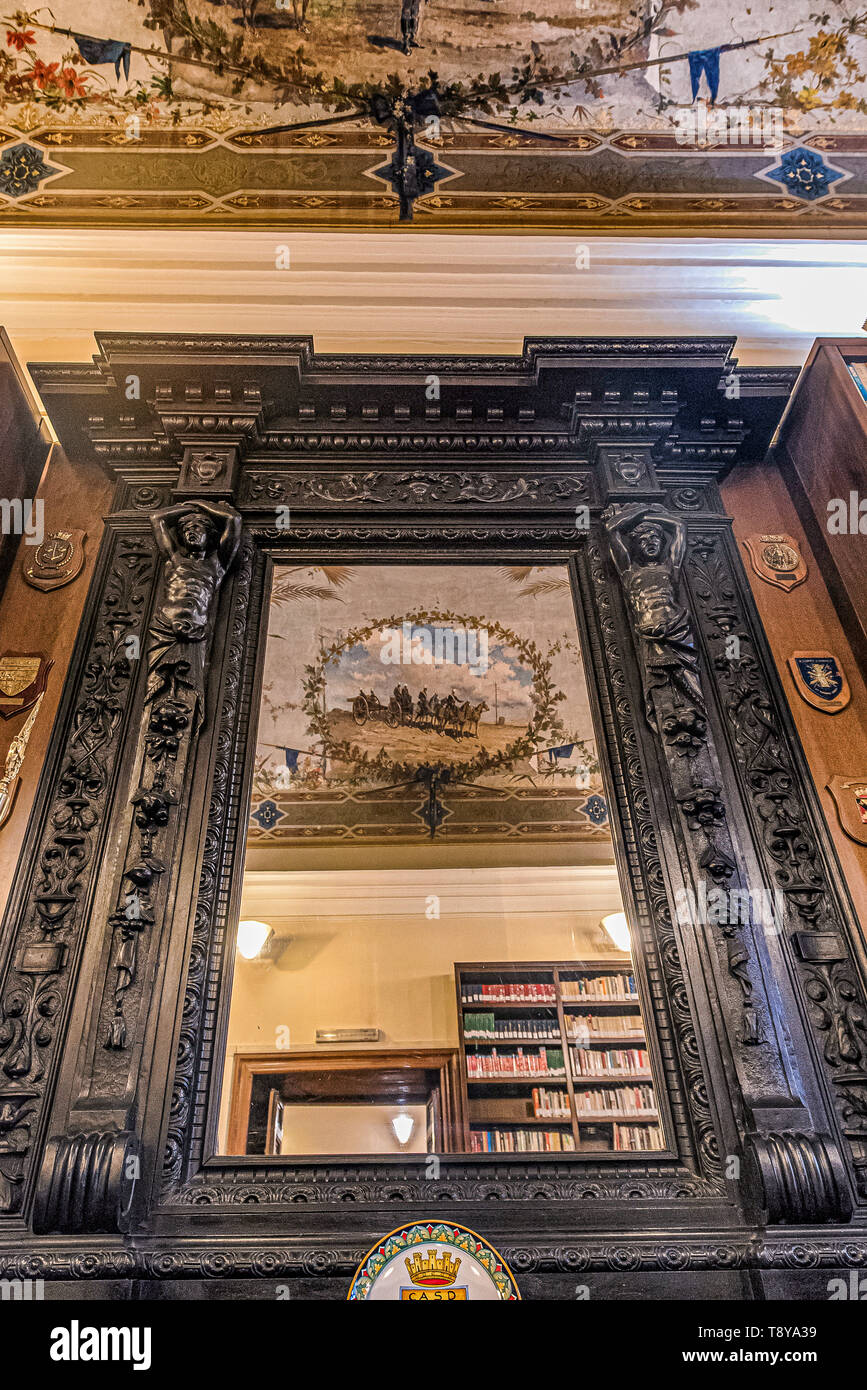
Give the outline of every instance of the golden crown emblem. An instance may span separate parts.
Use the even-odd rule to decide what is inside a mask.
[[[452,1257],[447,1250],[439,1253],[435,1250],[428,1250],[424,1255],[420,1252],[415,1253],[412,1262],[405,1258],[405,1264],[411,1280],[413,1284],[428,1287],[442,1287],[454,1284],[461,1262],[460,1258]]]

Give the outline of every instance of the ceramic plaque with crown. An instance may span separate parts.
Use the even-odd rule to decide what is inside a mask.
[[[478,1234],[463,1226],[430,1222],[396,1229],[376,1244],[359,1266],[348,1295],[348,1300],[397,1301],[511,1301],[521,1298],[510,1270],[494,1248]]]

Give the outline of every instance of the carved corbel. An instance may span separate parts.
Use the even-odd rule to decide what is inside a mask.
[[[766,1224],[818,1224],[831,1221],[850,1221],[853,1210],[851,1196],[837,1145],[829,1135],[784,1132],[752,1135],[745,1144],[745,1183],[752,1192]]]
[[[91,1232],[125,1233],[131,1225],[135,1189],[140,1172],[140,1150],[137,1136],[130,1131],[98,1133],[81,1133],[52,1139],[47,1146],[36,1191],[33,1216],[33,1229],[37,1234]]]

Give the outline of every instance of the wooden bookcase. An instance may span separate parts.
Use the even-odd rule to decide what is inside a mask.
[[[455,976],[466,1149],[472,1152],[547,1153],[649,1152],[663,1148],[663,1133],[638,995],[634,993],[635,975],[632,963],[621,958],[563,962],[456,963]],[[484,1058],[499,1071],[520,1053],[534,1060],[525,1066],[541,1066],[543,1050],[549,1069],[562,1052],[563,1072],[537,1071],[524,1075],[477,1075]],[[583,1109],[589,1095],[614,1096],[624,1089],[643,1088],[641,1110]],[[537,1116],[532,1093],[539,1089],[566,1097],[563,1116]],[[645,1053],[643,1069],[612,1069],[610,1054],[633,1050]],[[473,1036],[474,1015],[493,1015],[495,1035]],[[647,1137],[647,1143],[633,1149],[625,1143],[627,1133],[635,1142]],[[515,1144],[515,1148],[496,1147],[496,1134],[512,1136],[498,1142]],[[518,1148],[517,1144],[540,1143],[540,1149]],[[588,1054],[586,1075],[578,1054]],[[499,986],[504,997],[497,999],[492,992]]]

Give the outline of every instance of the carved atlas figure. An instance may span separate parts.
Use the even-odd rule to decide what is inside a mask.
[[[706,712],[700,681],[698,661],[689,614],[677,598],[686,542],[686,529],[683,521],[651,507],[631,506],[609,518],[607,522],[612,557],[620,575],[634,631],[641,640],[639,647],[647,722],[659,734],[654,692],[667,690],[680,697],[704,719]]]
[[[219,502],[198,501],[194,503],[179,503],[153,515],[153,522],[158,544],[166,559],[163,599],[151,622],[146,703],[165,696],[185,703],[184,694],[193,696],[192,735],[196,733],[203,719],[206,642],[213,622],[213,600],[236,553],[240,539],[241,519],[233,509]]]

